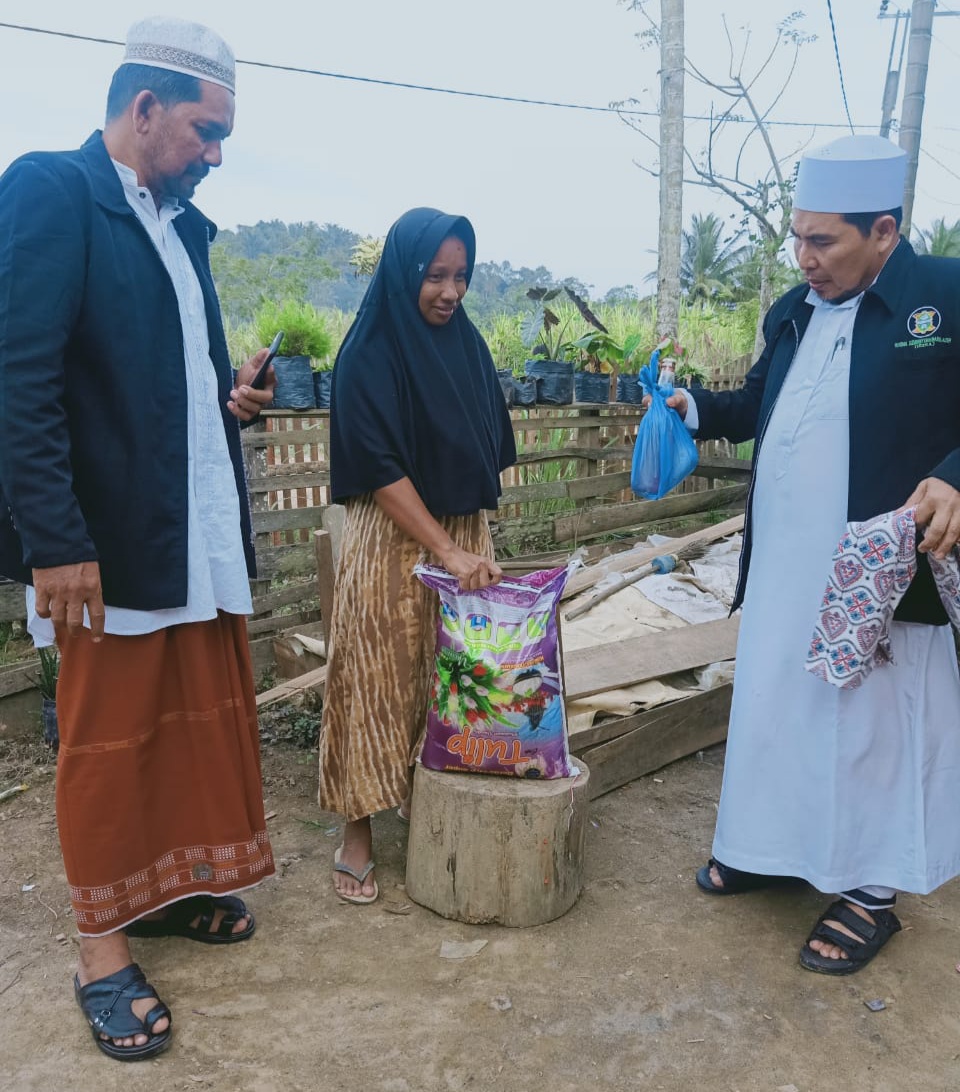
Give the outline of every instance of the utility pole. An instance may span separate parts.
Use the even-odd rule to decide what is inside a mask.
[[[913,0],[910,25],[904,93],[899,140],[900,147],[907,151],[907,169],[904,196],[902,234],[909,239],[916,185],[926,81],[931,43],[934,12],[936,0]]]
[[[657,279],[657,339],[677,336],[679,319],[684,137],[684,0],[661,0],[660,50],[661,54],[660,83],[660,137],[658,271]]]
[[[889,138],[893,115],[898,95],[900,74],[902,70],[911,14],[898,9],[895,13],[887,14],[884,8],[877,18],[895,18],[895,23],[891,43],[888,67],[884,88],[882,104],[882,114],[879,135]],[[902,19],[904,26],[900,41],[899,56],[896,69],[892,66]]]

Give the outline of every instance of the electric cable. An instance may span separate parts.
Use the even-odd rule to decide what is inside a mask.
[[[843,102],[844,108],[851,133],[854,134],[855,130],[851,117],[848,103],[840,54],[838,40],[832,5],[832,0],[827,0],[827,6],[833,42]]]
[[[326,71],[304,67],[237,58],[236,64],[266,69],[383,86],[492,101],[627,116],[659,118],[659,111],[648,111],[617,106],[601,106],[535,99],[482,92],[477,92]],[[121,41],[0,21],[0,28],[17,30],[72,40],[119,46],[125,45]],[[848,128],[847,124],[836,122],[814,122],[765,119],[765,124],[769,126],[808,128]],[[732,114],[725,119],[731,123],[755,125],[755,120],[751,117]],[[712,122],[716,119],[710,115],[683,115],[686,121]],[[852,127],[848,111],[848,124]]]

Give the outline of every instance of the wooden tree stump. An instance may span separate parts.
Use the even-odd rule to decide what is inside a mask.
[[[517,927],[534,926],[553,920],[569,910],[580,894],[587,815],[589,770],[579,758],[580,777],[542,781],[435,771],[417,765],[414,781],[405,888],[411,899],[447,918],[472,923],[496,923]]]

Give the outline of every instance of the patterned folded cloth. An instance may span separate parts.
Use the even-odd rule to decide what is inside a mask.
[[[888,513],[862,523],[849,524],[834,553],[831,570],[805,664],[806,669],[825,681],[842,689],[858,688],[876,665],[892,660],[888,633],[894,612],[917,571],[914,508],[898,513]]]

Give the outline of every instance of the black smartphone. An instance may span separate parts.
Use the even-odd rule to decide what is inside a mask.
[[[254,389],[262,390],[264,386],[267,372],[270,365],[277,354],[284,337],[284,331],[278,331],[270,345],[266,359],[258,371],[254,378],[248,385]]]

